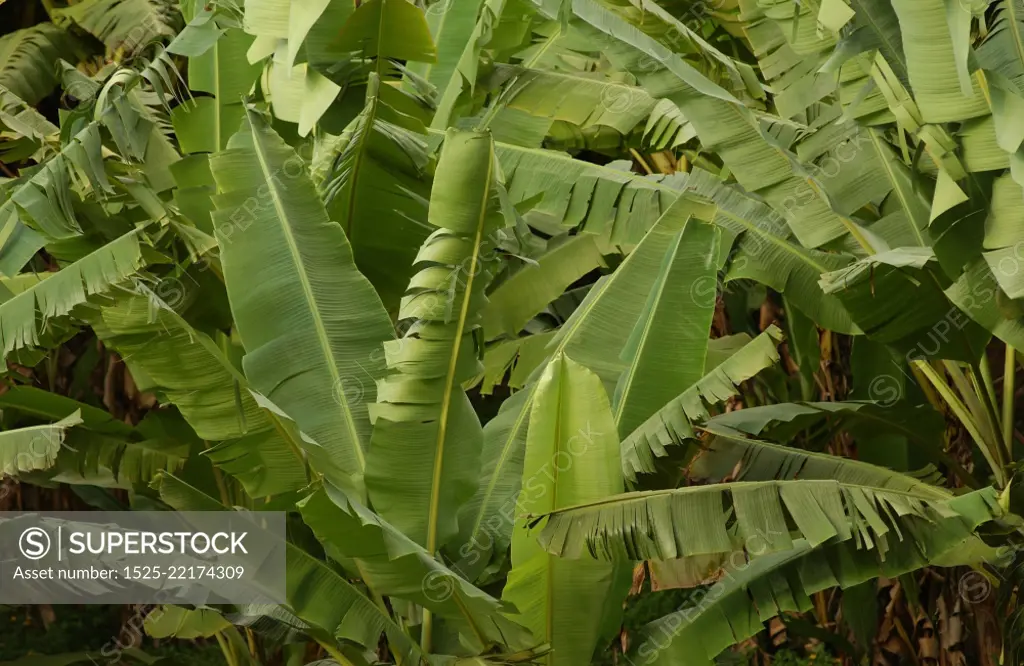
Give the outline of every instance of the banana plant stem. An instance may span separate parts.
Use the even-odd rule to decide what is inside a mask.
[[[1002,429],[1003,441],[1008,460],[1013,460],[1012,450],[1014,427],[1014,404],[1016,361],[1016,351],[1012,345],[1007,344],[1005,351],[1002,403]]]
[[[238,661],[230,643],[222,634],[221,632],[214,633],[214,635],[223,654],[228,666],[239,666]]]
[[[422,613],[421,638],[421,648],[424,654],[429,654],[432,649],[432,614],[430,610],[424,607]]]

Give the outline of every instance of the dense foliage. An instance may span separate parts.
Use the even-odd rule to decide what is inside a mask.
[[[0,345],[5,356],[0,464],[8,488],[47,487],[95,508],[289,511],[288,605],[277,607],[160,608],[144,622],[150,637],[216,640],[228,665],[335,663],[541,664],[650,663],[695,666],[805,636],[812,654],[873,663],[1016,663],[1021,620],[1016,599],[1020,526],[1017,349],[1024,349],[1024,5],[1018,0],[444,0],[423,6],[402,0],[95,1],[10,3],[1,8],[26,26],[0,37]],[[963,580],[1000,588],[981,598]],[[125,664],[153,661],[142,652],[124,651]],[[57,660],[68,665],[94,657],[85,651]]]

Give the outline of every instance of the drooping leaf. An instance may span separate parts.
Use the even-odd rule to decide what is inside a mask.
[[[694,436],[693,424],[702,422],[710,416],[707,405],[714,405],[738,394],[737,385],[753,377],[779,360],[777,346],[782,339],[782,332],[773,325],[668,403],[622,440],[621,449],[624,473],[629,480],[636,480],[637,473],[652,473],[656,471],[656,459],[668,455],[667,447],[678,446]]]
[[[499,144],[496,149],[505,175],[510,198],[514,204],[535,200],[541,194],[541,201],[523,216],[528,222],[546,228],[550,225],[567,230],[574,227],[609,240],[613,244],[628,246],[637,245],[658,219],[680,195],[684,182],[678,177],[643,177],[633,173],[574,159],[563,153]]]
[[[297,490],[306,484],[305,467],[295,443],[289,443],[274,422],[274,416],[264,412],[250,394],[244,377],[232,364],[222,348],[206,334],[193,328],[184,318],[151,291],[140,288],[137,294],[126,290],[87,318],[97,335],[106,345],[120,353],[140,390],[156,392],[179,409],[189,424],[201,438],[218,443],[206,452],[213,462],[238,479],[252,497],[259,497]],[[182,285],[180,307],[196,299],[196,293]]]
[[[50,93],[58,83],[58,63],[60,59],[75,60],[76,40],[69,33],[52,23],[41,23],[32,27],[14,31],[0,38],[0,84],[31,105],[35,105]]]
[[[647,625],[636,641],[637,653],[656,665],[712,666],[716,656],[729,646],[761,631],[768,620],[783,613],[807,611],[812,607],[811,594],[835,587],[848,588],[880,576],[895,577],[935,563],[940,565],[975,564],[984,558],[960,556],[975,551],[981,540],[970,535],[970,530],[989,519],[988,502],[992,498],[975,493],[954,501],[959,516],[919,531],[914,539],[894,540],[885,560],[880,560],[878,550],[857,549],[851,540],[813,549],[805,540],[796,540],[791,550],[763,556],[748,563],[742,556],[729,559],[721,579],[692,606],[683,608]]]
[[[899,492],[908,492],[938,500],[952,496],[947,490],[932,484],[926,479],[864,462],[746,437],[724,431],[715,430],[694,461],[690,473],[693,478],[710,481],[719,481],[728,477],[743,481],[789,480],[802,479],[833,480],[852,483],[857,483]]]
[[[882,560],[894,542],[920,539],[918,545],[925,549],[928,537],[918,537],[934,525],[963,517],[956,507],[967,500],[956,501],[949,494],[891,490],[851,481],[802,479],[786,481],[734,482],[627,494],[551,511],[535,517],[533,524],[547,518],[539,540],[542,547],[559,557],[610,560],[670,559],[745,551],[752,558],[793,549],[795,540],[802,539],[813,547],[852,539],[862,549],[877,549]],[[992,488],[976,492],[977,506],[971,505],[989,520],[1001,514]],[[961,525],[962,539],[971,536],[971,528]]]
[[[181,26],[181,16],[174,5],[166,0],[83,0],[65,8],[57,9],[53,14],[55,21],[74,24],[103,42],[109,49],[132,53],[142,50],[157,40],[173,37]]]
[[[328,641],[349,640],[366,648],[375,648],[382,634],[386,633],[391,647],[398,652],[397,657],[414,662],[422,656],[418,647],[391,618],[385,610],[375,604],[353,583],[327,563],[314,557],[294,544],[287,543],[287,608],[310,626],[307,630],[319,639]],[[163,501],[178,511],[222,511],[226,509],[222,504],[171,474],[160,474],[152,484]]]
[[[468,640],[476,642],[476,649],[483,649],[487,644],[498,643],[517,648],[528,647],[530,641],[525,631],[501,615],[503,605],[436,560],[434,556],[368,509],[328,485],[301,501],[299,507],[305,521],[325,545],[328,552],[344,558],[356,558],[355,566],[364,582],[376,593],[415,602],[451,623]]]
[[[20,473],[48,469],[55,463],[65,438],[67,429],[82,423],[79,411],[75,411],[53,424],[34,426],[0,432],[0,473],[6,476],[16,476]]]
[[[939,270],[931,248],[906,247],[874,255],[849,266],[823,275],[819,283],[825,293],[837,296],[858,326],[872,339],[892,346],[912,358],[944,358],[972,362],[978,358],[987,339],[985,331],[971,322],[960,321],[943,291],[949,284]]]
[[[12,276],[18,273],[39,249],[49,241],[80,235],[82,231],[73,208],[71,186],[74,172],[84,177],[96,194],[107,194],[113,192],[104,164],[101,129],[103,121],[95,121],[86,125],[62,146],[60,153],[48,160],[30,176],[17,184],[10,196],[0,207],[0,274]],[[104,114],[103,118],[113,123],[111,116],[123,113],[130,122],[137,120],[135,109],[123,107]]]
[[[72,309],[85,303],[89,297],[106,291],[116,284],[132,275],[145,264],[141,245],[147,241],[142,229],[128,233],[42,280],[0,305],[0,337],[5,355],[13,350],[39,343],[40,324],[49,319],[68,315]]]
[[[835,297],[826,296],[816,284],[821,274],[848,264],[852,259],[843,255],[804,249],[793,241],[783,219],[769,207],[722,183],[706,171],[695,169],[686,177],[687,188],[713,201],[718,207],[715,213],[715,223],[734,234],[736,252],[726,271],[726,280],[753,279],[781,292],[819,325],[838,332],[853,332],[857,330]]]

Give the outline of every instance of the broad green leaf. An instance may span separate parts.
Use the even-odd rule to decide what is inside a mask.
[[[330,0],[293,0],[289,3],[288,48],[288,54],[285,63],[289,68],[294,65],[305,40],[314,26],[320,23],[320,19],[331,4]],[[347,7],[348,3],[334,3],[338,5],[344,5],[347,12],[353,11],[357,4],[351,8]]]
[[[429,5],[425,11],[426,19],[437,54],[435,61],[410,63],[409,70],[413,75],[423,78],[438,89],[439,95],[444,95],[446,87],[452,79],[464,51],[471,42],[477,19],[483,0],[445,0]]]
[[[539,383],[531,413],[522,483],[525,490],[517,502],[518,513],[533,514],[556,510],[578,503],[602,500],[622,490],[616,443],[615,425],[606,393],[598,376],[561,354],[548,365]],[[547,554],[519,520],[512,539],[512,568],[502,596],[519,610],[518,620],[533,631],[534,637],[550,645],[553,651],[542,662],[551,666],[579,663],[580,655],[592,655],[601,633],[602,609],[622,604],[616,579],[620,573],[613,564],[594,562],[570,562]]]
[[[113,193],[104,165],[101,129],[103,122],[97,121],[88,124],[67,141],[59,153],[15,187],[10,197],[0,205],[0,274],[11,276],[17,274],[40,248],[49,240],[69,237],[81,234],[81,229],[72,205],[72,170],[84,178],[96,193]],[[128,120],[134,122],[135,111],[131,108],[121,108]],[[28,226],[27,221],[33,222],[35,228]]]
[[[694,128],[704,148],[718,154],[744,188],[761,195],[769,204],[783,215],[802,245],[813,248],[849,234],[859,233],[851,220],[832,209],[819,179],[811,171],[800,168],[794,156],[776,139],[767,133],[753,112],[717,83],[707,78],[683,59],[644,30],[654,30],[648,25],[636,25],[637,17],[629,14],[627,0],[573,0],[573,10],[576,15],[613,39],[604,45],[606,55],[612,62],[633,73],[652,91],[675,102]],[[676,79],[670,84],[666,83],[668,75]]]
[[[968,200],[967,196],[944,169],[939,171],[938,178],[935,187],[934,197],[932,203],[929,223],[933,222],[936,218],[952,208]]]
[[[1016,307],[1009,303],[990,265],[983,258],[979,258],[967,267],[959,278],[945,290],[945,294],[958,309],[958,314],[963,314],[998,338],[1018,349],[1024,349],[1024,323]]]
[[[717,206],[714,216],[714,223],[735,236],[735,254],[726,269],[726,280],[753,279],[782,293],[819,325],[838,332],[853,333],[857,330],[837,298],[825,295],[816,284],[821,274],[847,265],[853,259],[847,255],[805,249],[795,242],[781,217],[769,207],[746,195],[740,190],[726,185],[709,173],[698,168],[691,171],[686,181],[687,188],[704,197],[711,199]]]
[[[960,517],[949,494],[889,489],[871,486],[867,481],[809,479],[722,483],[655,491],[629,493],[536,514],[531,525],[547,520],[538,542],[545,550],[560,557],[608,560],[670,559],[745,551],[752,558],[792,549],[795,539],[804,539],[813,547],[852,539],[863,549],[877,548],[882,560],[893,542],[913,539],[936,523]],[[980,509],[992,519],[1000,514],[991,488],[980,492],[986,500]],[[970,535],[969,529],[962,530],[964,539]]]
[[[1024,100],[1021,89],[1011,81],[997,72],[987,72],[986,77],[997,146],[1008,154],[1011,175],[1018,184],[1024,184],[1024,151],[1021,146],[1024,142],[1024,129],[1018,121],[1024,111]]]
[[[869,32],[873,38],[872,43],[877,46],[879,52],[905,87],[909,85],[906,61],[898,18],[892,7],[891,3],[884,0],[851,0],[850,4],[855,11],[854,23],[862,30]]]
[[[1018,89],[1024,90],[1024,4],[1019,0],[1000,0],[996,5],[995,18],[984,40],[976,49],[976,56],[983,69],[996,71],[1015,83]]]
[[[467,91],[472,92],[475,87],[482,50],[493,37],[505,9],[506,0],[491,0],[459,2],[445,0],[441,5],[445,10],[457,12],[460,24],[471,20],[475,22],[470,31],[468,24],[460,27],[459,33],[468,37],[460,40],[457,48],[452,48],[452,44],[443,41],[438,63],[439,70],[431,82],[439,89],[437,110],[430,125],[431,130],[441,131],[455,123],[457,105]]]
[[[114,301],[87,318],[103,343],[120,353],[140,390],[156,392],[179,409],[189,424],[201,438],[219,443],[206,452],[213,462],[238,479],[253,498],[297,490],[307,483],[304,464],[297,444],[286,439],[275,425],[275,417],[264,412],[249,393],[245,379],[233,365],[223,349],[206,334],[195,329],[166,303],[151,292],[140,289],[138,293],[122,292]],[[185,288],[181,285],[182,306],[198,296],[193,291]]]
[[[126,435],[134,431],[132,426],[117,419],[106,410],[83,403],[68,397],[32,386],[15,386],[0,395],[0,407],[13,410],[36,418],[47,419],[59,419],[77,409],[82,420],[80,425],[84,428],[98,432],[119,435]]]
[[[523,216],[527,221],[540,228],[568,228],[580,227],[582,231],[608,239],[611,243],[626,246],[635,246],[659,218],[679,196],[684,184],[679,177],[647,177],[574,159],[563,153],[498,144],[497,151],[512,202],[517,204],[534,200],[540,194],[542,200]]]
[[[941,445],[945,425],[942,416],[929,405],[911,405],[901,400],[890,405],[867,402],[846,401],[842,402],[798,402],[759,406],[722,414],[709,419],[704,426],[707,430],[718,433],[736,431],[755,436],[761,435],[781,443],[789,442],[795,435],[825,421],[829,424],[828,433],[847,432],[855,439],[862,460],[867,460],[870,452],[892,461],[889,450],[902,444],[904,455],[903,470],[907,463],[905,456],[908,443],[917,454],[915,458],[928,460],[948,467],[961,478],[976,487],[970,477],[957,461],[943,451]],[[883,382],[873,389],[864,392],[888,390],[891,383]],[[886,463],[897,470],[901,467]]]
[[[668,401],[694,384],[704,376],[711,322],[716,305],[717,268],[721,231],[717,228],[691,217],[670,244],[657,279],[648,296],[643,312],[620,356],[628,365],[618,382],[613,404],[617,430],[620,434],[632,432]]]
[[[287,543],[287,608],[310,626],[306,631],[323,641],[349,640],[368,649],[375,649],[382,634],[386,633],[391,647],[398,652],[397,657],[415,663],[421,656],[418,647],[391,618],[385,609],[376,605],[353,583],[327,563],[314,557],[294,544]],[[178,511],[224,511],[225,506],[171,474],[161,474],[152,483],[163,501]]]
[[[239,28],[230,27],[218,28],[219,38],[200,52],[188,52],[188,84],[192,91],[209,93],[213,97],[195,96],[175,108],[172,117],[184,153],[208,152],[213,153],[225,148],[229,139],[240,123],[245,113],[242,97],[247,94],[259,75],[260,66],[248,63],[245,54],[254,39]],[[216,17],[207,16],[204,25],[216,26]]]
[[[537,119],[545,119],[548,131],[553,121],[562,121],[582,130],[597,127],[610,128],[625,136],[643,124],[649,142],[652,146],[671,146],[693,137],[693,131],[677,107],[671,101],[654,98],[642,88],[608,80],[600,75],[585,73],[552,72],[534,68],[523,68],[498,65],[484,83],[491,88],[507,87],[506,108],[527,113]],[[509,122],[516,122],[520,116],[504,111],[497,113],[494,123],[500,123],[507,114]],[[540,147],[538,142],[527,147]]]
[[[570,237],[561,237],[550,240],[546,252],[536,258],[535,263],[527,264],[504,280],[498,287],[488,294],[488,302],[484,312],[484,330],[487,338],[492,339],[505,335],[515,336],[522,330],[529,320],[564,292],[566,288],[584,276],[602,265],[602,254],[593,236],[588,234],[580,234]]]
[[[210,160],[218,188],[214,218],[227,290],[238,332],[246,354],[242,365],[250,385],[289,415],[303,432],[325,449],[339,474],[330,475],[338,485],[361,492],[370,425],[365,403],[375,397],[375,383],[383,369],[377,350],[393,333],[391,323],[368,281],[356,269],[349,245],[340,226],[329,220],[302,161],[252,108],[226,149]]]
[[[931,2],[927,0],[893,0],[892,5],[899,19],[910,84],[924,121],[930,123],[960,121],[988,114],[988,106],[976,80],[964,80],[967,65],[965,51],[961,56],[961,64],[957,62],[956,52],[947,17],[947,3]],[[957,11],[965,11],[955,2]]]
[[[507,371],[511,370],[507,384],[510,389],[517,390],[524,388],[538,366],[547,360],[548,354],[546,347],[557,331],[553,330],[545,332],[501,341],[488,347],[485,352],[484,369],[480,391],[485,395],[492,394],[495,386],[502,383]]]
[[[741,555],[729,557],[720,581],[701,595],[698,602],[648,624],[636,638],[637,653],[656,665],[713,666],[715,657],[728,647],[764,630],[763,622],[783,613],[809,611],[812,607],[811,594],[835,587],[848,588],[881,576],[892,578],[934,564],[953,566],[957,564],[977,564],[986,558],[968,556],[973,552],[985,552],[987,547],[969,531],[990,519],[989,507],[994,498],[991,492],[984,494],[974,493],[950,502],[960,516],[939,522],[915,533],[915,539],[891,540],[891,548],[882,561],[879,549],[859,549],[850,541],[814,548],[806,541],[797,539],[791,550],[763,556],[748,563]]]
[[[1024,191],[1009,173],[997,178],[993,184],[991,201],[985,222],[984,249],[983,256],[1000,287],[1010,298],[1017,299],[1024,296],[1024,284],[1019,267],[1022,258],[1020,250],[1024,241],[1024,230],[1016,221],[1024,211]]]
[[[833,480],[849,483],[858,483],[897,492],[908,492],[938,500],[951,497],[950,492],[921,478],[864,462],[746,437],[724,429],[712,429],[709,425],[712,437],[704,448],[705,452],[694,460],[692,477],[706,481],[715,482],[728,478],[743,481],[795,480],[804,479]]]
[[[338,47],[345,50],[362,53],[365,57],[382,58],[391,58],[396,60],[433,62],[436,58],[436,52],[424,14],[417,6],[405,0],[369,0],[359,4],[356,10],[344,25],[338,38]]]
[[[54,125],[30,105],[4,86],[0,84],[0,125],[32,143],[34,147],[38,147],[46,138],[59,132],[59,128]],[[7,148],[4,144],[0,144],[0,149],[7,155]]]
[[[858,325],[869,338],[893,347],[910,358],[943,358],[972,362],[977,360],[987,339],[983,330],[959,316],[943,292],[946,280],[939,270],[932,249],[907,247],[878,254],[839,270],[824,274],[819,283],[826,294],[836,295]]]
[[[18,386],[0,395],[0,405],[10,414],[18,413],[32,419],[57,420],[68,414],[78,414],[80,421],[77,428],[65,434],[63,447],[59,448],[55,462],[41,478],[72,484],[93,484],[97,478],[107,476],[119,487],[130,487],[133,483],[150,481],[156,472],[162,470],[174,471],[182,466],[195,439],[184,420],[167,412],[149,412],[136,427],[115,418],[108,412],[65,396],[29,386]]]
[[[128,53],[140,51],[155,41],[173,37],[181,26],[181,16],[174,4],[166,0],[84,0],[53,12],[53,18],[57,23],[65,22],[73,24],[100,40],[112,51],[120,49]]]

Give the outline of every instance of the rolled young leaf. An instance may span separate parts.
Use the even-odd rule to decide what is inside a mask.
[[[403,338],[385,344],[388,372],[381,382],[372,414],[375,421],[366,479],[371,504],[382,517],[433,554],[458,534],[457,512],[477,489],[482,432],[479,420],[461,384],[480,373],[478,358],[485,289],[498,258],[494,250],[505,225],[503,194],[490,133],[449,130],[443,144],[430,201],[428,220],[436,229],[423,243],[414,265],[417,270],[403,298],[398,319],[409,326]]]

